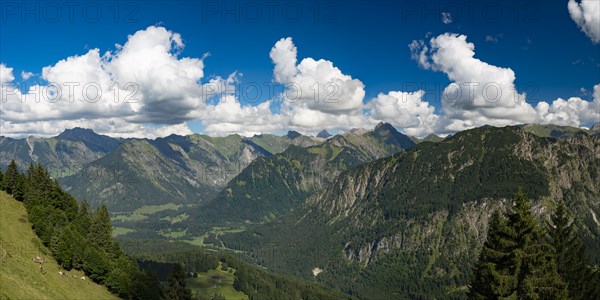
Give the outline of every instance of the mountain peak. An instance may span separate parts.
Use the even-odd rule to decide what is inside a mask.
[[[292,139],[292,140],[297,138],[301,136],[301,134],[299,132],[291,130],[292,131],[288,131],[287,136],[288,138]]]
[[[381,122],[379,123],[378,123],[374,130],[374,132],[381,133],[387,132],[388,133],[393,133],[398,132],[395,128],[394,126],[389,123],[385,122]]]
[[[118,139],[103,135],[96,134],[92,129],[86,128],[76,127],[71,129],[65,129],[62,133],[57,136],[58,139],[66,140],[83,142],[86,146],[95,151],[110,152],[118,147],[122,142]]]
[[[99,136],[93,130],[88,128],[75,127],[71,129],[66,129],[61,133],[58,136],[59,138],[71,140],[80,140],[85,137],[94,136]]]
[[[593,126],[589,129],[594,130],[600,130],[600,123],[595,123],[597,124],[593,124]]]
[[[318,133],[317,136],[317,137],[326,139],[332,136],[326,129],[324,129]]]
[[[381,122],[375,127],[372,133],[373,134],[380,137],[385,139],[389,143],[395,144],[404,149],[409,149],[415,146],[417,144],[407,136],[403,134],[396,130],[394,126],[389,123]]]

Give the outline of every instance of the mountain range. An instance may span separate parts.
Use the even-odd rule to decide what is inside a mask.
[[[213,198],[236,176],[258,157],[269,157],[284,151],[290,146],[309,147],[326,142],[325,138],[306,136],[292,130],[283,136],[267,134],[257,135],[248,138],[237,135],[218,137],[196,134],[185,136],[171,135],[163,138],[151,139],[115,138],[97,134],[89,129],[75,128],[67,130],[55,137],[45,138],[30,137],[21,139],[0,137],[0,166],[3,170],[13,158],[23,170],[31,163],[40,163],[72,194],[81,200],[85,198],[94,207],[104,203],[113,211],[132,211],[143,206],[167,203],[184,204],[198,204]],[[386,141],[380,140],[376,146],[365,144],[355,146],[360,149],[361,161],[393,153],[395,140]],[[343,147],[353,142],[366,143],[362,140],[350,141],[336,139],[338,146]],[[406,138],[401,143],[414,144]],[[361,134],[369,134],[364,129]],[[350,139],[358,134],[350,134]]]
[[[393,295],[398,298],[464,298],[470,273],[479,250],[486,237],[490,215],[496,210],[507,211],[515,192],[522,188],[533,201],[535,214],[544,223],[559,200],[564,200],[594,262],[600,261],[600,185],[600,131],[560,126],[531,124],[499,128],[488,126],[467,130],[445,137],[431,135],[423,139],[406,136],[387,123],[380,123],[373,130],[357,129],[331,136],[311,137],[292,131],[283,136],[271,135],[212,137],[198,134],[150,139],[120,139],[99,135],[90,130],[75,128],[52,138],[0,139],[0,158],[3,165],[14,158],[22,169],[31,162],[45,165],[63,187],[79,199],[87,199],[93,207],[106,203],[112,213],[122,217],[117,224],[125,237],[180,240],[212,249],[229,251],[270,271],[301,277],[358,298],[382,299]]]
[[[193,213],[189,226],[199,226],[203,228],[211,224],[227,222],[264,222],[278,217],[301,204],[309,196],[327,186],[342,172],[366,162],[391,155],[414,147],[415,143],[408,137],[400,133],[390,124],[380,123],[371,131],[353,131],[332,137],[320,144],[308,147],[291,146],[283,152],[272,156],[259,157],[245,168],[241,173],[232,179],[216,197]]]
[[[55,178],[59,178],[75,174],[86,164],[98,159],[116,150],[125,140],[96,134],[91,129],[75,128],[66,130],[56,137],[46,138],[40,138],[32,136],[21,139],[16,139],[0,136],[0,166],[4,171],[12,159],[15,160],[18,166],[25,168],[31,163],[39,163],[49,170],[50,174]]]

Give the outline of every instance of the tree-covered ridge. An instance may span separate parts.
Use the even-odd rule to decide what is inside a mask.
[[[538,124],[528,124],[519,126],[524,130],[534,134],[541,137],[566,138],[574,137],[579,134],[587,134],[591,135],[600,136],[600,130],[596,128],[592,127],[591,129],[580,128],[578,127],[564,126],[549,124],[544,125]]]
[[[437,143],[422,142],[412,150],[359,166],[343,173],[327,187],[307,200],[304,205],[276,221],[260,226],[251,227],[243,233],[228,234],[220,237],[227,247],[247,251],[260,263],[274,270],[311,278],[313,267],[324,270],[316,277],[323,283],[359,297],[376,298],[394,294],[409,298],[464,298],[472,266],[485,239],[489,219],[495,209],[506,209],[515,191],[521,186],[534,200],[536,218],[541,218],[559,200],[563,199],[575,218],[586,247],[592,255],[600,248],[599,228],[593,217],[600,212],[600,192],[597,180],[600,169],[600,138],[584,134],[562,139],[544,138],[528,133],[517,127],[495,128],[488,127],[464,131]]]

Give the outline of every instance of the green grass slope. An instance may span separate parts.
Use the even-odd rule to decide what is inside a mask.
[[[85,281],[80,279],[84,274],[79,271],[64,271],[56,262],[32,230],[27,218],[27,214],[24,205],[0,190],[0,299],[118,299],[104,287],[94,283],[86,277]],[[33,261],[35,256],[45,257],[47,261],[44,265],[45,274],[40,273],[38,264]],[[67,276],[61,276],[58,271],[67,272]]]

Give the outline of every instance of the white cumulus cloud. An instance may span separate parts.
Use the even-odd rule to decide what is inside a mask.
[[[286,115],[290,127],[294,128],[299,127],[312,131],[317,131],[323,128],[338,129],[352,128],[363,121],[363,102],[365,94],[364,85],[361,81],[345,74],[330,61],[322,59],[304,58],[297,64],[297,49],[289,36],[278,41],[271,50],[270,56],[274,64],[274,81],[286,86],[286,90],[283,94],[282,114]]]
[[[14,81],[13,68],[0,64],[1,101],[0,106],[0,127],[2,135],[15,137],[29,135],[52,136],[75,126],[91,128],[100,133],[122,137],[151,137],[192,133],[186,121],[199,121],[206,133],[214,135],[276,133],[291,129],[312,135],[322,130],[343,131],[358,127],[369,128],[382,121],[391,123],[406,134],[422,137],[430,133],[444,134],[484,125],[500,126],[525,123],[547,123],[576,126],[587,126],[600,121],[600,84],[593,87],[594,100],[590,101],[577,97],[540,102],[533,106],[527,102],[527,95],[514,89],[516,75],[512,69],[493,65],[475,56],[475,44],[468,42],[465,35],[446,33],[430,39],[413,41],[409,46],[412,58],[424,69],[444,73],[451,82],[442,92],[443,102],[438,110],[424,99],[425,91],[408,92],[402,91],[383,92],[365,102],[365,86],[362,81],[345,73],[330,60],[307,57],[298,60],[298,50],[290,37],[278,40],[268,53],[274,65],[273,80],[284,92],[263,103],[242,105],[238,98],[236,87],[242,74],[235,72],[226,78],[216,76],[203,83],[205,54],[201,58],[181,57],[185,44],[181,36],[162,27],[151,26],[128,36],[124,44],[102,54],[99,48],[68,57],[44,68],[39,72],[21,72],[24,81],[37,73],[45,82],[20,90]],[[588,9],[584,0],[579,8],[583,17]]]
[[[410,93],[408,92],[392,91],[386,94],[381,93],[374,99],[367,104],[370,109],[371,116],[374,120],[379,121],[387,122],[399,128],[402,128],[404,133],[414,136],[421,137],[434,132],[439,117],[435,112],[435,108],[421,98],[426,92],[420,91]]]
[[[53,128],[74,120],[87,120],[92,128],[102,130],[96,120],[109,120],[115,124],[129,129],[120,131],[116,128],[112,128],[116,134],[140,132],[146,132],[150,134],[168,133],[171,125],[185,126],[184,121],[192,120],[197,111],[204,108],[203,86],[200,82],[204,75],[202,59],[183,57],[178,57],[184,46],[181,36],[162,27],[151,26],[129,36],[126,43],[122,46],[118,45],[114,51],[101,54],[99,49],[91,49],[85,54],[71,56],[54,64],[43,68],[41,78],[49,83],[42,85],[33,85],[23,94],[13,83],[12,69],[0,64],[0,80],[2,80],[2,104],[0,108],[3,124],[3,134],[9,135],[11,128],[18,129],[19,124],[30,123],[42,128]],[[22,73],[23,79],[30,77],[30,73]],[[51,122],[44,125],[38,122]],[[156,124],[149,127],[143,124]],[[113,122],[118,118],[121,122]]]
[[[433,38],[429,42],[429,48],[425,50],[425,43],[417,42],[424,48],[414,47],[415,42],[411,43],[410,48],[420,65],[424,68],[445,73],[452,82],[443,92],[442,117],[440,121],[441,131],[451,132],[484,125],[502,126],[520,123],[530,123],[535,121],[535,109],[525,102],[525,94],[521,94],[514,90],[515,73],[509,68],[498,67],[487,63],[475,57],[475,46],[468,42],[465,35],[446,33]]]
[[[501,126],[528,123],[556,124],[560,125],[581,126],[600,121],[599,93],[600,84],[594,87],[594,102],[587,101],[577,97],[573,97],[567,100],[557,99],[551,102],[540,102],[534,107],[526,101],[526,94],[517,91],[514,84],[516,77],[513,69],[494,66],[475,57],[475,46],[467,41],[467,37],[463,35],[445,33],[433,38],[427,43],[423,41],[413,41],[409,46],[413,58],[422,68],[445,73],[452,82],[443,92],[443,101],[441,111],[436,128],[437,133],[448,133],[485,125]]]
[[[14,80],[13,69],[14,68],[10,68],[3,64],[0,64],[0,84],[10,82]]]
[[[573,20],[590,39],[595,43],[600,43],[600,0],[583,0],[579,1],[575,0],[569,0],[568,5],[568,10],[570,15]]]

